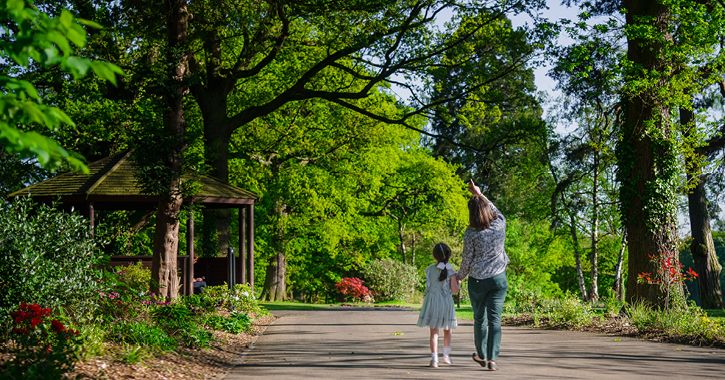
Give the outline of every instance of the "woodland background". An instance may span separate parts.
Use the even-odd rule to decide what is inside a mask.
[[[88,34],[62,54],[64,62],[49,60],[46,53],[19,60],[14,49],[23,44],[21,28],[4,12],[2,76],[5,96],[0,155],[0,192],[5,195],[66,170],[82,170],[84,164],[130,148],[148,194],[167,194],[156,212],[107,212],[97,216],[108,231],[105,254],[155,255],[154,277],[168,298],[176,295],[163,268],[175,266],[176,243],[185,252],[185,220],[191,211],[202,226],[196,246],[199,256],[219,256],[238,243],[236,213],[182,208],[180,198],[194,193],[194,184],[180,180],[182,173],[207,173],[261,195],[255,207],[255,293],[267,300],[329,301],[336,297],[334,284],[344,277],[361,277],[374,260],[390,259],[419,274],[432,262],[431,247],[440,241],[451,245],[458,264],[467,220],[465,183],[472,178],[507,218],[510,297],[530,293],[553,298],[570,292],[588,301],[604,296],[662,302],[662,289],[635,281],[638,273],[659,271],[648,255],[671,254],[701,274],[696,284],[687,284],[692,297],[709,308],[723,307],[721,266],[725,257],[725,220],[721,220],[723,100],[725,93],[723,4],[717,1],[563,1],[579,10],[577,19],[546,20],[538,16],[545,1],[415,0],[195,1],[34,1],[39,11],[56,18],[67,8]],[[42,122],[32,117],[20,119],[8,96],[59,111]],[[534,69],[547,64],[562,96],[553,100],[536,91]],[[678,230],[678,214],[691,222],[691,237]],[[510,18],[527,13],[532,21],[514,28]],[[165,232],[177,233],[176,241],[163,240]],[[570,43],[558,44],[558,36],[567,36]],[[63,45],[50,34],[50,45]]]

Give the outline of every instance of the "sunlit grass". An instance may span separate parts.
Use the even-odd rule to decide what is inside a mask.
[[[471,305],[466,305],[462,304],[460,308],[456,308],[456,316],[458,319],[473,320],[473,311]]]

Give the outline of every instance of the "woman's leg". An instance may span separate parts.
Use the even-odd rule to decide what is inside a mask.
[[[501,320],[502,308],[506,295],[508,286],[505,272],[491,278],[490,284],[493,288],[488,294],[486,302],[486,306],[488,318],[488,330],[487,353],[487,358],[492,361],[496,361],[499,354],[501,343]]]
[[[487,326],[486,301],[485,303],[487,291],[483,284],[485,280],[478,280],[473,278],[469,278],[468,283],[469,295],[474,315],[474,341],[477,354],[480,359],[486,359],[487,343]]]
[[[431,353],[437,353],[438,338],[439,332],[438,328],[430,328],[430,345]]]

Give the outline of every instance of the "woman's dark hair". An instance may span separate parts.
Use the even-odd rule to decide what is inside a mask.
[[[434,246],[433,253],[433,257],[439,262],[447,264],[452,254],[450,247],[444,243],[439,243]],[[439,281],[444,281],[447,277],[447,273],[448,273],[447,269],[443,269],[440,274]]]
[[[489,202],[483,195],[478,194],[472,196],[469,200],[468,204],[469,212],[469,225],[473,228],[479,231],[484,230],[490,227],[491,222],[497,218],[497,214],[494,213]]]

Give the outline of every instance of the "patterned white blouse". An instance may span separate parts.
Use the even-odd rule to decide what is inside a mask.
[[[490,278],[505,271],[507,265],[510,261],[504,249],[506,228],[506,219],[496,207],[489,201],[494,212],[497,216],[488,229],[479,231],[469,226],[464,233],[464,244],[462,256],[462,261],[458,273],[458,277],[461,281],[468,276],[472,278],[480,280]]]

